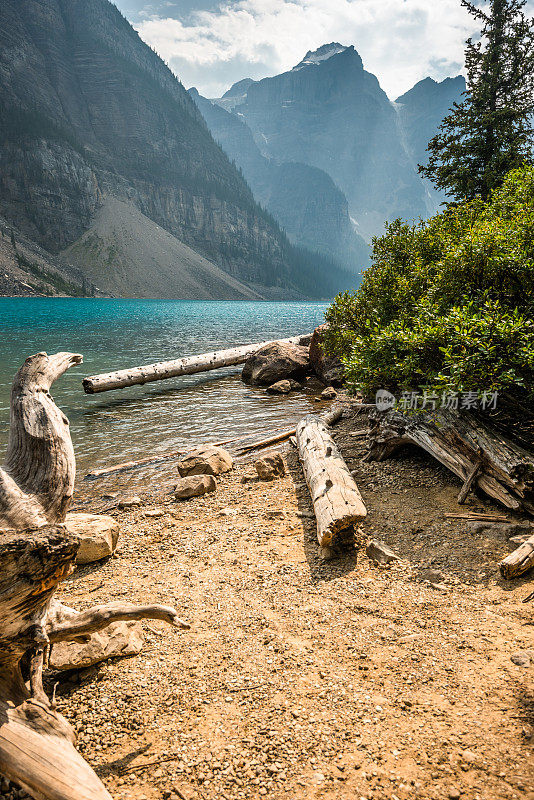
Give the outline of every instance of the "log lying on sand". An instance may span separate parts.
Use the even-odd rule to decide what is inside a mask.
[[[515,444],[484,422],[468,413],[456,413],[446,410],[406,415],[394,410],[384,413],[376,412],[371,415],[370,451],[367,459],[380,461],[389,457],[400,447],[406,444],[415,445],[422,448],[464,481],[464,486],[478,488],[507,508],[517,511],[534,512],[534,454]]]
[[[310,491],[317,523],[317,536],[320,547],[325,550],[342,541],[354,539],[355,526],[365,518],[367,513],[359,490],[325,424],[318,416],[310,415],[300,421],[296,429],[297,445],[307,484]]]
[[[65,623],[61,604],[52,597],[58,584],[73,571],[79,540],[62,525],[71,500],[75,473],[75,461],[67,419],[55,405],[49,393],[52,382],[73,364],[80,363],[81,356],[63,353],[48,357],[45,352],[27,359],[13,383],[10,440],[5,468],[0,473],[0,773],[23,787],[31,796],[40,800],[112,800],[110,795],[94,772],[74,748],[75,734],[67,721],[56,711],[43,688],[43,674],[51,643],[86,637],[117,620],[146,618],[163,620],[178,628],[190,627],[179,619],[174,609],[163,606],[101,606],[87,610]]]
[[[144,385],[145,383],[208,371],[236,365],[244,363],[249,356],[271,342],[254,343],[219,351],[215,351],[166,362],[160,362],[147,365],[84,378],[82,382],[85,393],[91,394],[138,385]],[[279,341],[292,344],[301,344],[308,340],[310,336],[296,336]]]
[[[505,579],[509,579],[517,577],[525,573],[529,570],[534,567],[534,536],[532,536],[504,559],[499,565],[501,574]]]

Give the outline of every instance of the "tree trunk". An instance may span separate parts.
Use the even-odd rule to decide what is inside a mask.
[[[296,431],[297,444],[307,484],[312,498],[317,524],[317,537],[321,548],[329,548],[338,543],[349,538],[354,539],[354,527],[365,518],[367,513],[360,492],[326,426],[318,416],[308,415],[298,425]]]
[[[271,341],[240,346],[224,350],[211,352],[166,362],[160,362],[85,378],[82,383],[85,392],[91,394],[143,384],[150,382],[208,371],[244,363],[249,356]],[[310,338],[307,336],[298,336],[280,340],[285,343],[298,344]]]
[[[11,428],[5,469],[0,471],[0,773],[19,784],[36,800],[111,800],[111,796],[93,771],[74,748],[75,735],[71,727],[50,702],[43,688],[43,674],[51,644],[88,635],[117,620],[149,618],[163,620],[178,628],[190,627],[178,618],[174,609],[162,606],[99,606],[65,620],[61,604],[53,599],[57,585],[73,571],[80,540],[62,525],[72,496],[75,473],[75,461],[67,419],[55,405],[49,393],[52,382],[72,365],[81,362],[81,356],[64,353],[51,356],[41,353],[28,359],[15,377],[11,399]],[[29,664],[28,675],[23,674],[23,664]]]
[[[409,444],[421,447],[465,482],[471,479],[469,486],[477,487],[509,509],[534,513],[534,455],[512,442],[480,420],[467,413],[457,414],[444,410],[431,413],[415,413],[408,416],[393,410],[385,413],[376,412],[371,418],[370,450],[368,460],[384,460],[402,445]],[[475,473],[475,467],[480,461],[480,467]]]

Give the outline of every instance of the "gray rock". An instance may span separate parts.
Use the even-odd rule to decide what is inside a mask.
[[[179,460],[177,466],[179,474],[183,477],[191,475],[218,475],[230,471],[233,466],[233,460],[230,454],[221,447],[213,445],[203,445],[191,451],[185,456]]]
[[[138,496],[132,496],[125,498],[121,499],[118,503],[118,507],[121,509],[127,509],[135,507],[141,505],[141,498]]]
[[[469,532],[477,534],[484,533],[486,536],[497,539],[508,539],[514,536],[527,535],[526,538],[534,534],[534,525],[528,522],[500,523],[495,523],[482,521],[478,521],[469,524]]]
[[[329,326],[325,323],[314,330],[311,340],[310,347],[310,362],[314,371],[318,377],[325,383],[337,386],[342,384],[344,376],[344,367],[342,363],[338,358],[325,356],[324,351],[324,335]]]
[[[253,385],[271,385],[279,381],[304,375],[310,368],[308,347],[280,342],[273,342],[266,345],[250,356],[245,363],[242,372],[242,380]]]
[[[175,498],[178,500],[184,500],[204,495],[204,494],[216,491],[217,487],[216,478],[212,475],[191,475],[186,477],[182,477],[178,482],[175,488]]]
[[[286,473],[286,466],[283,458],[279,453],[265,454],[262,458],[257,460],[254,465],[259,478],[266,481],[274,480],[275,478],[284,476]]]
[[[116,622],[102,630],[91,634],[83,640],[57,643],[52,646],[50,656],[50,668],[57,670],[65,670],[86,668],[112,657],[137,655],[142,648],[144,640],[141,622]],[[56,622],[62,621],[67,622],[72,620],[79,614],[73,609],[57,604],[55,608],[56,614]]]
[[[511,660],[515,665],[526,668],[534,664],[534,650],[529,650],[519,651],[511,656]]]
[[[119,524],[112,516],[100,515],[78,512],[68,513],[65,522],[67,529],[78,536],[81,542],[76,559],[77,564],[92,563],[112,555],[116,548],[119,535]]]
[[[370,559],[379,563],[380,564],[386,564],[395,561],[399,561],[400,559],[391,549],[388,545],[383,542],[376,540],[369,540],[366,546],[366,553]]]
[[[421,581],[427,581],[431,583],[441,583],[444,579],[444,575],[441,571],[433,569],[428,569],[421,572],[420,577]]]
[[[266,392],[270,394],[289,394],[292,390],[292,386],[290,380],[282,380],[273,384],[266,389]]]

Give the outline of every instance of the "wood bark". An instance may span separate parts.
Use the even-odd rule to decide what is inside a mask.
[[[329,548],[347,539],[353,539],[355,526],[365,518],[367,513],[359,490],[325,424],[318,416],[310,415],[300,421],[296,429],[297,445],[305,476],[312,500],[317,523],[317,537],[321,548]]]
[[[480,461],[480,468],[473,477],[472,486],[476,487],[510,510],[534,513],[534,454],[506,439],[503,434],[494,430],[485,422],[467,413],[460,414],[444,410],[431,413],[417,413],[406,415],[392,410],[385,413],[376,412],[371,416],[370,451],[367,458],[371,460],[384,460],[405,444],[415,445],[422,448],[465,482],[474,472],[476,464]]]
[[[73,494],[75,472],[75,460],[67,418],[55,404],[50,394],[51,384],[73,365],[81,363],[82,355],[67,353],[60,353],[50,356],[45,353],[39,353],[28,358],[15,376],[11,393],[11,421],[8,445],[4,467],[0,471],[0,529],[38,528],[48,523],[63,523]]]
[[[62,525],[72,496],[75,473],[75,461],[67,419],[55,405],[49,391],[54,380],[73,364],[80,363],[81,356],[65,353],[49,356],[42,352],[28,359],[15,377],[11,399],[11,426],[6,463],[0,478],[0,773],[19,784],[36,800],[112,800],[100,780],[74,747],[75,735],[67,721],[56,712],[42,685],[50,644],[89,635],[115,621],[147,618],[163,620],[178,628],[190,627],[179,619],[174,609],[164,606],[101,606],[85,611],[66,621],[61,604],[52,597],[59,582],[71,573],[80,541]]]
[[[534,567],[534,536],[532,536],[503,560],[499,565],[501,574],[505,579],[509,579],[517,577],[525,573],[529,570]]]
[[[262,343],[249,344],[232,348],[226,350],[216,351],[165,362],[160,362],[131,368],[85,378],[82,382],[84,391],[89,394],[98,393],[116,389],[120,389],[136,385],[143,385],[148,382],[161,380],[213,370],[244,363],[249,356],[271,342],[267,341]],[[310,337],[304,336],[298,336],[280,340],[285,343],[299,344]]]

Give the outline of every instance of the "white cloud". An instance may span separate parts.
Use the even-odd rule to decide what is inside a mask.
[[[426,76],[442,79],[461,71],[465,38],[476,30],[476,24],[458,0],[230,0],[213,11],[196,11],[185,22],[174,18],[153,17],[136,26],[139,33],[175,70],[186,86],[194,84],[207,96],[217,96],[235,80],[247,76],[257,78],[285,71],[299,62],[306,52],[330,41],[338,41],[345,45],[354,44],[363,59],[365,68],[378,76],[382,86],[391,98],[395,98]]]

